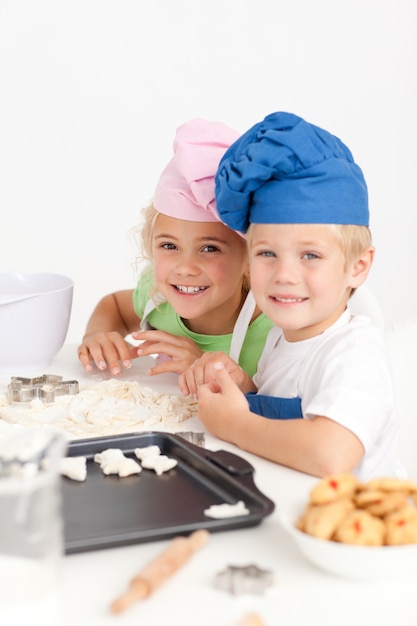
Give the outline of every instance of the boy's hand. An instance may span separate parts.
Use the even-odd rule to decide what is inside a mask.
[[[223,362],[217,361],[213,366],[216,373],[216,378],[210,382],[199,387],[198,392],[198,414],[201,421],[212,434],[222,439],[233,443],[237,432],[243,419],[244,414],[249,414],[249,406],[245,397],[238,387],[233,381],[225,367]]]
[[[249,375],[234,361],[226,354],[222,352],[204,352],[202,356],[191,365],[179,378],[179,385],[181,392],[185,395],[197,395],[198,389],[201,385],[212,382],[216,379],[218,370],[218,364],[221,363],[237,386],[244,392],[251,391],[256,389]]]
[[[88,372],[93,372],[93,362],[99,370],[103,371],[108,367],[113,376],[118,376],[121,371],[121,363],[124,368],[130,368],[132,364],[132,358],[136,357],[137,348],[126,342],[120,333],[112,331],[113,332],[100,332],[85,336],[82,343],[78,346],[78,356],[84,368]]]
[[[156,330],[147,330],[132,333],[132,337],[136,340],[144,341],[140,346],[136,348],[136,356],[147,356],[156,354],[165,355],[170,358],[163,360],[149,371],[150,376],[168,372],[172,372],[181,374],[187,370],[191,365],[197,359],[203,354],[194,341],[187,337],[182,337],[176,336],[164,331]]]

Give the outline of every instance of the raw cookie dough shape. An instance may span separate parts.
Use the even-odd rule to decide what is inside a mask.
[[[125,456],[122,450],[117,448],[108,448],[102,452],[94,454],[94,461],[99,464],[102,470],[105,475],[116,474],[120,477],[126,477],[135,474],[139,474],[142,470],[141,466],[133,459]]]

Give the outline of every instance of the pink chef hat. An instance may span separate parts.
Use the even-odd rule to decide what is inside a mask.
[[[216,210],[214,178],[221,158],[228,148],[239,136],[238,132],[221,123],[208,121],[198,118],[185,123],[177,128],[173,146],[174,155],[162,173],[155,190],[153,203],[156,210],[168,216],[189,221],[204,222],[211,222],[220,221]]]

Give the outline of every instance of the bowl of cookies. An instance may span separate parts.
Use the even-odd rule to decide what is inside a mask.
[[[358,580],[392,579],[402,577],[417,576],[417,485],[413,481],[396,478],[376,478],[364,483],[351,474],[342,474],[327,477],[316,484],[310,492],[291,509],[280,514],[280,521],[300,550],[309,561],[326,572]]]

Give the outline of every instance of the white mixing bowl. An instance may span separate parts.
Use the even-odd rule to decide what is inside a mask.
[[[68,331],[72,305],[73,291],[73,281],[66,276],[52,273],[40,273],[36,274],[12,272],[0,273],[0,373],[16,376],[35,375],[42,374],[63,345]]]

